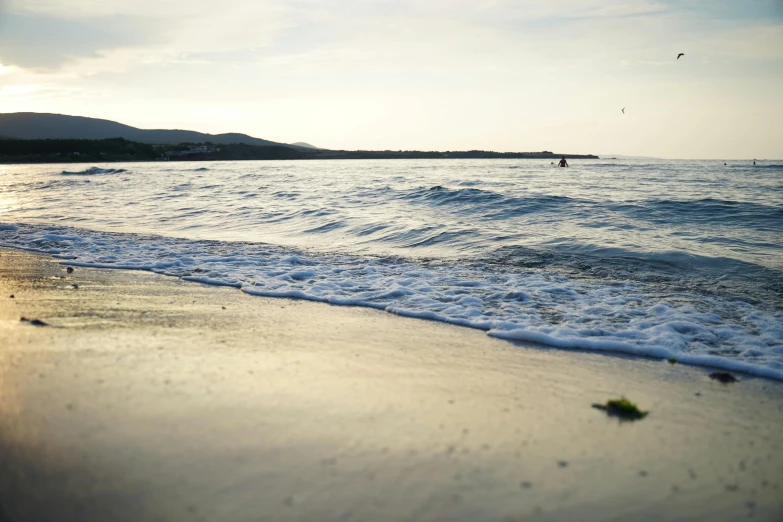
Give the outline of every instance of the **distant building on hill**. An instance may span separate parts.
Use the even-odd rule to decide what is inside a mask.
[[[193,145],[184,150],[179,150],[169,151],[165,152],[165,156],[170,157],[179,157],[193,155],[212,153],[221,151],[216,147],[208,145]]]

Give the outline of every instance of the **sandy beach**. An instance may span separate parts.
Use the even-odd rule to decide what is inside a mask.
[[[739,374],[739,382],[724,385],[707,377],[712,370],[655,360],[551,349],[493,339],[482,332],[365,309],[249,296],[233,288],[200,285],[149,273],[78,267],[71,273],[56,259],[0,248],[0,521],[326,521],[375,520],[468,521],[783,520],[783,383]],[[625,396],[651,413],[641,421],[621,422],[590,405]]]

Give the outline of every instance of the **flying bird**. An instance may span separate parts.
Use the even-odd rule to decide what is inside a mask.
[[[685,55],[685,53],[679,53],[677,57],[677,60],[681,59],[679,58]]]
[[[621,110],[624,115],[625,108],[622,108]]]

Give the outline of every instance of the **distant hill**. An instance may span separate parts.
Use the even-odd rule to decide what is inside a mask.
[[[0,163],[31,163],[61,161],[92,161],[93,157],[110,161],[139,161],[165,159],[192,160],[324,159],[434,159],[438,158],[491,159],[542,159],[557,160],[563,155],[569,159],[599,159],[593,155],[562,154],[548,151],[534,152],[499,152],[478,150],[458,151],[353,151],[323,149],[303,142],[284,144],[237,133],[213,134],[174,129],[141,129],[108,120],[57,114],[23,112],[19,113],[0,113],[0,138],[8,143],[1,144]],[[182,144],[210,142],[215,145],[214,150],[193,150]],[[70,140],[75,143],[24,143],[25,140]],[[80,140],[99,140],[105,142],[100,144],[81,143]],[[108,143],[116,139],[125,140],[131,143]],[[152,153],[145,146],[156,145]]]
[[[0,113],[0,137],[22,139],[97,139],[122,138],[136,142],[150,144],[175,144],[187,142],[211,142],[217,144],[232,144],[237,143],[260,146],[291,146],[289,145],[261,139],[238,133],[214,134],[202,133],[194,131],[174,129],[140,129],[113,121],[93,118],[43,113],[21,112],[23,113]]]
[[[313,156],[309,149],[278,145],[260,146],[237,143],[208,146],[201,144],[152,144],[129,141],[123,138],[93,139],[41,139],[25,140],[4,138],[0,140],[0,163],[94,163],[140,161],[209,161],[220,160],[224,161],[247,160],[285,160],[308,159]]]

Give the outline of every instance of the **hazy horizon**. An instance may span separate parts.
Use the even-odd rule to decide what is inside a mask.
[[[526,1],[491,0],[479,3],[439,0],[433,2],[348,0],[273,0],[253,3],[231,0],[218,4],[201,0],[187,3],[143,0],[132,3],[91,0],[0,0],[0,112],[46,112],[107,119],[141,128],[178,128],[210,133],[237,132],[279,142],[304,142],[330,149],[561,151],[566,153],[689,159],[783,159],[783,3],[777,0],[758,0],[742,3],[696,0],[633,1],[611,6],[594,0]]]

